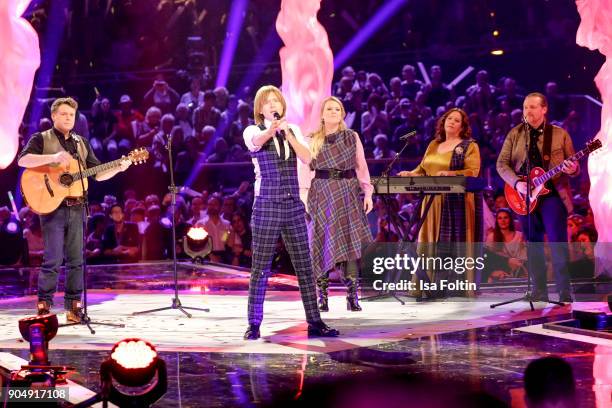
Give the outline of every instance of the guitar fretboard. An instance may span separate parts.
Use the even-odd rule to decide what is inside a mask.
[[[119,167],[122,160],[126,160],[125,158],[121,158],[116,160],[112,161],[96,166],[83,170],[82,173],[83,177],[86,178],[94,175],[100,172],[106,171],[114,168]],[[75,181],[81,179],[81,172],[76,172],[71,174]]]
[[[547,172],[538,177],[534,178],[532,181],[534,187],[538,187],[539,185],[543,184],[562,171],[563,164],[560,164]],[[589,153],[589,149],[585,148],[571,156],[569,159],[573,161],[577,161]]]

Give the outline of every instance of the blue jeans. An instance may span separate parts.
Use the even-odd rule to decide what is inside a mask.
[[[544,234],[546,234],[551,247],[551,254],[557,292],[570,292],[570,285],[568,268],[569,258],[569,252],[567,242],[566,222],[568,214],[563,202],[557,195],[542,198],[535,210],[530,214],[531,222],[531,230],[528,229],[527,216],[520,216],[521,223],[526,237],[529,242],[528,247],[528,260],[529,272],[536,290],[542,293],[547,293],[546,269],[544,249]]]
[[[44,245],[43,261],[38,280],[38,299],[53,304],[53,297],[57,287],[58,273],[65,258],[66,273],[65,286],[65,309],[69,310],[73,300],[80,301],[83,288],[83,207],[79,205],[68,207],[62,204],[58,209],[49,214],[40,216]]]

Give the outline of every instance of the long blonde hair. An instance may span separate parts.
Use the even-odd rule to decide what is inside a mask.
[[[344,121],[346,114],[344,107],[342,103],[338,98],[333,96],[329,96],[322,101],[321,106],[321,112],[320,114],[321,118],[320,123],[318,129],[312,132],[309,136],[312,140],[310,147],[311,152],[313,159],[317,156],[324,142],[326,134],[325,133],[325,126],[323,118],[323,114],[326,104],[331,101],[336,102],[340,106],[341,110],[341,118],[338,129],[339,131],[347,129],[346,123]]]

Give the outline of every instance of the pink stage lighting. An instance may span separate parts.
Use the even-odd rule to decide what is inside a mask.
[[[596,137],[601,141],[603,146],[597,154],[590,155],[588,161],[588,170],[591,184],[589,198],[593,213],[598,236],[598,243],[595,249],[597,275],[605,273],[612,274],[612,255],[606,249],[607,243],[612,242],[612,191],[612,151],[610,146],[612,139],[612,3],[608,0],[577,0],[576,3],[581,20],[577,33],[577,44],[593,50],[598,50],[607,58],[595,79],[603,102],[601,118],[601,128]]]
[[[0,60],[0,98],[5,105],[0,111],[0,143],[2,147],[0,151],[0,169],[6,168],[13,160],[18,149],[18,131],[30,97],[35,73],[40,64],[40,53],[38,35],[31,25],[21,17],[31,0],[2,0],[0,4],[0,41],[2,53]]]
[[[317,13],[320,7],[320,0],[282,0],[281,8],[276,21],[276,28],[285,46],[279,50],[282,70],[282,90],[287,102],[287,117],[289,121],[298,124],[306,135],[318,127],[318,119],[321,101],[331,94],[331,87],[333,76],[333,57],[326,30],[317,20]]]

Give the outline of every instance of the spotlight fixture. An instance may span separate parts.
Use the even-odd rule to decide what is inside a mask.
[[[203,263],[204,258],[212,251],[212,239],[204,228],[198,227],[191,227],[188,231],[184,240],[183,245],[185,253],[191,257],[194,263]]]
[[[25,318],[19,320],[19,330],[23,338],[30,343],[30,365],[35,366],[49,366],[48,351],[49,341],[56,336],[58,329],[58,322],[56,314],[48,314],[44,315]]]
[[[6,225],[6,231],[11,234],[15,234],[19,232],[19,226],[16,221],[10,220]]]
[[[186,46],[187,52],[187,71],[193,76],[201,76],[205,72],[208,59],[205,43],[201,36],[192,36],[187,38],[187,42]]]
[[[495,49],[491,51],[491,54],[496,56],[500,56],[504,54],[504,50],[502,49]]]
[[[21,225],[16,217],[11,217],[0,223],[0,247],[3,248],[0,255],[0,265],[12,265],[22,260],[27,251],[25,249],[26,242],[23,236]]]
[[[146,341],[139,339],[125,339],[114,345],[111,352],[110,363],[113,377],[120,383],[127,386],[137,387],[149,383],[155,374],[155,365],[157,358],[157,353],[153,345]]]
[[[148,407],[160,399],[167,392],[167,374],[165,362],[159,358],[156,349],[150,342],[137,338],[129,338],[120,341],[113,346],[110,357],[101,364],[100,369],[101,391],[91,398],[76,405],[75,408],[86,407],[101,401],[105,404],[110,402],[118,406],[131,406]]]
[[[65,377],[68,372],[75,369],[72,367],[61,365],[51,365],[49,359],[48,354],[49,342],[56,336],[58,329],[58,322],[56,314],[48,314],[19,319],[19,330],[24,340],[30,342],[30,360],[28,365],[24,365],[18,370],[11,372],[11,384],[15,387],[54,387],[58,384],[65,384]]]

